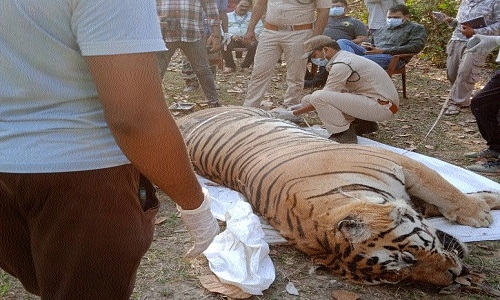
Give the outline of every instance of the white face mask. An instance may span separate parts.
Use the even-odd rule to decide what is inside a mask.
[[[401,18],[387,18],[386,21],[388,26],[392,28],[396,27],[402,24],[403,23],[403,19]]]
[[[343,7],[332,7],[331,9],[330,7],[329,15],[332,16],[339,16],[344,14],[345,10],[345,8]]]

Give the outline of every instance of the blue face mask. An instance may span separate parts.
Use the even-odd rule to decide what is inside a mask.
[[[325,67],[328,63],[328,59],[324,58],[311,58],[311,61],[312,63],[317,65],[321,67]]]
[[[326,57],[326,55],[324,51],[323,52],[323,58],[311,58],[311,62],[321,67],[325,67],[328,63],[329,61]]]
[[[401,18],[387,18],[386,21],[387,25],[392,28],[401,25],[403,23],[403,19]]]
[[[329,15],[332,16],[339,16],[343,14],[344,14],[345,10],[345,8],[343,7],[332,7],[331,9],[330,7]]]

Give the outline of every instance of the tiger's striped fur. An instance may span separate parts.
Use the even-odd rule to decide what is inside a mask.
[[[271,118],[273,114],[258,109],[238,107],[222,107],[199,111],[182,118],[178,122],[196,171],[202,176],[245,194],[254,208],[294,246],[312,257],[315,262],[330,267],[334,273],[352,281],[371,284],[394,283],[404,280],[422,281],[438,285],[449,285],[462,271],[461,259],[467,251],[464,245],[450,235],[435,229],[412,207],[412,198],[418,198],[435,208],[448,219],[472,226],[487,226],[491,223],[490,207],[500,207],[500,195],[489,193],[463,194],[435,172],[422,164],[404,156],[370,146],[338,144],[305,131],[291,123]]]

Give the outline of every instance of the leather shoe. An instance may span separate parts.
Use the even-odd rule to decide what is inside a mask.
[[[357,144],[357,137],[354,126],[350,126],[348,130],[338,133],[332,134],[329,138],[329,139],[338,143],[345,144]]]
[[[366,134],[378,131],[379,127],[377,122],[364,120],[360,119],[355,119],[351,124],[351,126],[354,126],[356,134],[359,135]]]

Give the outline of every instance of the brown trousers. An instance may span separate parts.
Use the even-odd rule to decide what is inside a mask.
[[[37,174],[12,174],[0,173],[0,267],[20,280],[28,291],[45,299],[128,299],[133,291],[137,269],[143,256],[152,242],[154,227],[154,218],[158,209],[158,203],[153,186],[131,164],[117,167],[89,171]]]

